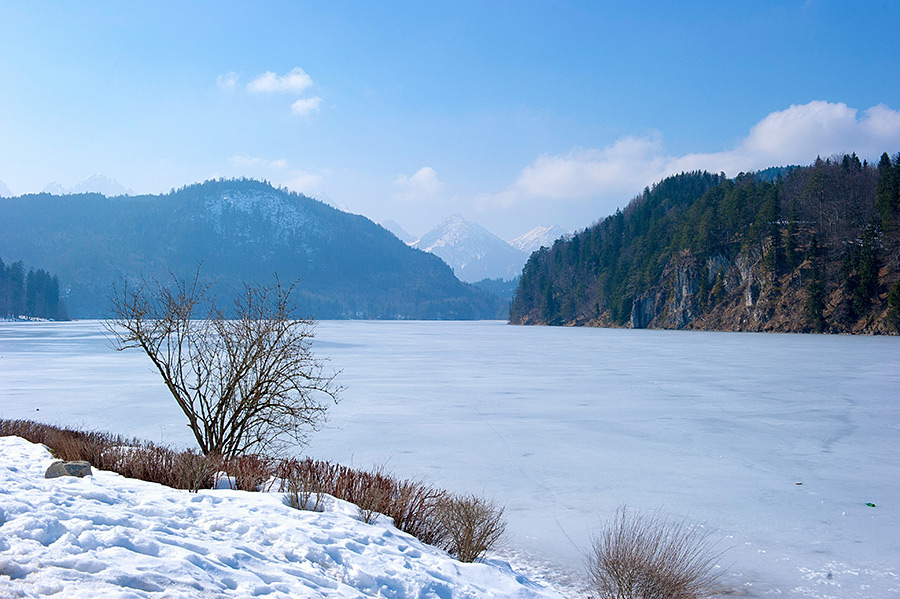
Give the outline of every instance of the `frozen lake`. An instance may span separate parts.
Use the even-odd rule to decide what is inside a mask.
[[[545,564],[561,576],[578,571],[591,532],[621,504],[703,522],[718,532],[729,571],[723,580],[738,597],[900,598],[900,342],[899,338],[522,327],[496,322],[385,322],[325,321],[318,326],[314,351],[339,372],[338,382],[346,388],[325,429],[315,434],[305,454],[366,468],[381,464],[401,476],[417,477],[451,490],[483,493],[506,505],[511,535],[507,552],[514,563]],[[183,419],[144,355],[111,351],[98,322],[69,323],[0,323],[0,415],[110,431],[177,445],[192,442]]]

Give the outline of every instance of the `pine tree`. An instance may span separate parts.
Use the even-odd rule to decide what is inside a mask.
[[[900,185],[900,173],[891,160],[886,151],[881,157],[878,166],[879,177],[876,192],[876,207],[881,217],[882,225],[887,227],[894,211],[897,207],[898,197],[898,185]]]
[[[870,309],[872,300],[878,293],[879,281],[878,276],[879,264],[877,252],[877,227],[873,223],[866,227],[858,254],[858,259],[856,267],[857,273],[857,285],[853,293],[854,312],[859,316],[866,314]]]
[[[824,274],[820,259],[817,236],[814,234],[811,241],[808,255],[812,265],[812,279],[806,288],[807,297],[805,304],[805,315],[816,332],[824,332],[827,323],[824,317],[825,301],[825,287]]]
[[[792,269],[796,266],[797,252],[797,203],[796,199],[792,204],[786,236],[784,253],[787,266]]]
[[[900,333],[900,281],[896,281],[891,287],[888,296],[888,310],[887,319],[888,327],[895,332]]]

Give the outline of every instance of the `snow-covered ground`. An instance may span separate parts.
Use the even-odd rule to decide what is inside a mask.
[[[590,535],[620,504],[708,523],[727,550],[725,584],[738,596],[859,599],[900,597],[900,342],[899,338],[517,327],[494,322],[321,322],[314,351],[329,358],[346,390],[326,429],[314,434],[305,454],[363,468],[383,464],[399,476],[424,478],[428,483],[458,492],[478,492],[506,505],[510,539],[502,556],[518,570],[577,580]],[[136,352],[114,353],[94,322],[73,323],[0,323],[0,417],[33,419],[116,432],[174,444],[192,442],[183,419],[143,356]]]
[[[464,564],[398,530],[384,517],[369,525],[359,521],[355,506],[331,498],[324,512],[298,511],[287,506],[281,494],[215,490],[193,494],[96,470],[89,477],[44,479],[44,473],[53,460],[46,448],[15,437],[0,437],[0,597],[87,599],[108,598],[324,597],[345,598],[369,597],[439,599],[485,598],[560,599],[558,595],[518,576],[503,562]]]

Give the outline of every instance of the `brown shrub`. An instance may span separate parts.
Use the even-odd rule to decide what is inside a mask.
[[[593,541],[592,547],[585,560],[592,589],[601,597],[613,599],[697,599],[714,595],[717,591],[717,582],[723,571],[715,572],[716,563],[723,553],[714,551],[715,544],[710,539],[710,532],[701,526],[691,526],[685,521],[670,521],[658,512],[650,515],[630,512],[623,506]]]
[[[494,502],[475,495],[446,497],[438,506],[438,519],[445,535],[444,548],[462,562],[473,562],[481,558],[488,551],[497,546],[504,536],[506,526],[503,516],[504,509],[497,506]]]
[[[251,454],[238,456],[224,460],[222,466],[226,473],[234,478],[235,488],[240,490],[257,492],[272,476],[275,469],[273,460],[264,456]]]

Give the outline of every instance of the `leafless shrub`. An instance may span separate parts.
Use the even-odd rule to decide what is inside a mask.
[[[185,488],[189,491],[195,493],[204,488],[210,488],[213,474],[211,466],[213,460],[206,456],[189,451],[180,453],[176,457],[176,471],[179,478],[177,482],[178,488]]]
[[[445,534],[445,548],[463,562],[473,562],[479,559],[488,551],[497,546],[505,534],[506,524],[503,516],[504,508],[497,506],[494,502],[475,495],[446,497],[440,504],[438,510],[438,517]]]
[[[316,467],[317,462],[308,459],[301,461],[292,459],[279,461],[274,471],[274,478],[280,482],[279,492],[286,493],[290,506],[296,509],[312,511],[319,511],[322,499],[325,494],[325,486],[322,476],[322,469]]]
[[[259,490],[262,485],[272,477],[273,471],[273,460],[256,454],[238,456],[225,460],[223,466],[228,475],[234,478],[236,489],[255,492]]]
[[[144,441],[129,439],[101,432],[84,432],[25,420],[0,420],[0,436],[13,435],[47,446],[55,457],[66,461],[85,460],[97,469],[113,471],[127,477],[166,485],[173,488],[193,490],[210,487],[212,482],[213,463],[207,458],[198,462],[199,455],[189,452],[178,452],[172,449]]]
[[[439,517],[441,505],[446,501],[448,495],[445,491],[433,488],[420,481],[403,480],[395,481],[390,501],[384,513],[393,519],[396,527],[431,545],[442,546],[447,536]]]
[[[447,496],[446,492],[431,487],[419,481],[398,480],[381,468],[373,472],[367,472],[325,462],[306,459],[301,461],[293,460],[282,460],[274,468],[274,477],[281,481],[280,491],[287,493],[290,504],[301,509],[318,510],[322,495],[327,494],[355,504],[361,508],[360,517],[365,521],[372,521],[378,512],[391,518],[397,528],[412,535],[429,544],[441,545],[445,535],[438,516],[438,507]]]
[[[601,597],[612,599],[697,599],[711,596],[717,592],[717,582],[723,571],[716,572],[717,562],[723,554],[716,551],[708,530],[701,525],[691,525],[684,521],[671,521],[658,512],[649,515],[629,512],[626,507],[621,507],[599,535],[594,537],[592,547],[585,560],[592,589]]]
[[[383,485],[374,485],[365,487],[365,491],[359,495],[358,499],[359,503],[357,505],[359,512],[359,517],[364,523],[371,524],[383,509],[382,507],[385,503],[388,497],[388,492]]]

